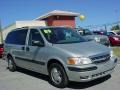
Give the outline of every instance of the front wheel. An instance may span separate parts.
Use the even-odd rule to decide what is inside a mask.
[[[68,79],[64,69],[65,68],[61,67],[63,66],[57,63],[54,63],[50,65],[49,70],[49,74],[50,80],[52,84],[53,85],[59,88],[63,88],[67,86],[68,82]]]

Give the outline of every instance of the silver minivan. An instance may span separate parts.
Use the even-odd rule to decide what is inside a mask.
[[[8,63],[8,67],[10,71],[14,71],[18,68],[16,67],[21,67],[30,70],[44,74],[49,76],[50,78],[51,84],[59,88],[63,88],[67,86],[69,81],[82,82],[86,82],[99,78],[103,77],[107,75],[111,74],[115,67],[117,62],[117,58],[113,55],[112,51],[107,47],[103,45],[97,43],[93,41],[87,41],[82,38],[78,33],[70,28],[62,27],[25,27],[23,28],[19,28],[14,30],[8,34],[6,38],[4,47],[5,49],[5,56]]]

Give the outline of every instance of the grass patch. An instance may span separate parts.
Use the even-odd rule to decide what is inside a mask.
[[[118,57],[120,58],[120,47],[114,47],[113,50],[114,54]]]

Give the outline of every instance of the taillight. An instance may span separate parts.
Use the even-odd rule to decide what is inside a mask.
[[[4,49],[2,48],[0,48],[0,51],[4,51]]]

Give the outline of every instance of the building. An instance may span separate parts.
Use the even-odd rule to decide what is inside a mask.
[[[55,10],[53,11],[52,11],[37,18],[35,20],[39,21],[40,20],[44,20],[48,26],[66,26],[74,28],[76,27],[75,21],[75,17],[79,16],[79,13],[69,12],[67,11]]]
[[[34,19],[35,20],[27,21],[17,21],[14,23],[6,27],[2,30],[3,38],[4,41],[6,37],[9,32],[16,28],[19,28],[29,26],[65,26],[74,28],[76,27],[75,20],[75,16],[76,18],[79,14],[80,13],[69,12],[67,11],[56,10],[52,11],[39,17]]]

